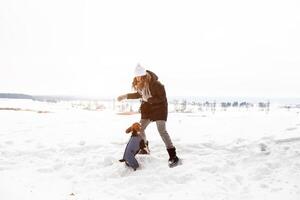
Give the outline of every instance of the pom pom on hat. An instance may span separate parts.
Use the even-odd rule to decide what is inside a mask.
[[[137,65],[134,71],[134,75],[135,77],[140,76],[145,76],[146,74],[146,69],[141,66],[142,65],[138,64]]]

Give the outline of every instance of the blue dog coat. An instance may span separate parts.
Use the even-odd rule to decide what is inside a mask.
[[[127,166],[132,167],[135,171],[139,166],[139,165],[135,157],[136,154],[138,153],[140,149],[145,147],[144,141],[141,137],[141,136],[136,134],[132,134],[132,135],[126,147],[123,157],[124,158],[118,161],[123,162],[125,162]]]

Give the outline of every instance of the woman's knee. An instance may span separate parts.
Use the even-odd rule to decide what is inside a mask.
[[[146,119],[141,119],[140,121],[141,127],[141,131],[144,131],[149,124],[150,122],[150,120]]]

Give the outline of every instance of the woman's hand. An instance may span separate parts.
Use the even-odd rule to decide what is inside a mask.
[[[121,100],[127,99],[127,94],[123,95],[121,95],[117,97],[118,102],[119,101],[123,101]]]

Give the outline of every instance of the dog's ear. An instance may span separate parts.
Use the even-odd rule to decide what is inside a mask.
[[[132,132],[132,127],[130,126],[131,127],[127,128],[125,132],[128,134],[128,133]]]

